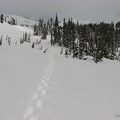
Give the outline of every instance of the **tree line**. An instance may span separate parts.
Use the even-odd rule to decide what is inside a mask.
[[[68,55],[66,54],[72,55],[73,58],[83,59],[86,60],[87,58],[87,56],[92,56],[94,61],[97,63],[101,61],[102,61],[103,58],[114,60],[119,58],[117,57],[120,56],[119,50],[120,46],[120,22],[117,22],[115,25],[113,22],[109,23],[106,23],[102,22],[98,23],[80,24],[79,22],[75,23],[73,22],[72,18],[67,20],[67,22],[65,18],[63,20],[63,26],[60,26],[57,14],[56,13],[56,17],[54,21],[53,18],[50,18],[46,23],[43,19],[39,19],[38,24],[35,24],[33,28],[34,28],[34,35],[41,36],[41,39],[46,39],[47,37],[47,35],[51,35],[51,45],[53,45],[57,44],[63,48],[64,46],[66,49],[65,54]],[[6,21],[2,13],[0,17],[0,22],[3,23],[3,21]],[[25,40],[26,38],[26,32],[23,37]],[[12,24],[16,21],[12,19]],[[28,38],[30,41],[29,37],[30,38],[28,34]]]
[[[41,35],[42,37],[42,39],[46,39],[46,37],[49,33],[51,36],[51,45],[53,45],[58,44],[58,45],[66,48],[66,54],[70,54],[74,58],[82,59],[86,60],[87,58],[87,56],[92,56],[94,61],[97,63],[101,61],[104,58],[113,60],[118,59],[118,53],[120,45],[120,22],[119,22],[115,24],[113,22],[109,23],[106,23],[102,22],[98,23],[80,24],[79,22],[75,23],[73,22],[72,18],[67,21],[66,21],[64,17],[63,22],[63,26],[60,26],[57,14],[54,22],[52,18],[46,23],[40,19],[39,22],[38,27],[36,24],[34,27],[34,35]]]

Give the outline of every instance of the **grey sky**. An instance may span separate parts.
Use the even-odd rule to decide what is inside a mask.
[[[120,0],[0,0],[0,12],[3,12],[17,14],[25,16],[32,18],[44,17],[45,18],[54,17],[56,12],[58,13],[59,20],[60,19],[62,19],[64,17],[68,18],[71,17],[81,20],[87,20],[89,19],[95,22],[105,21],[106,22],[115,22],[120,21]]]

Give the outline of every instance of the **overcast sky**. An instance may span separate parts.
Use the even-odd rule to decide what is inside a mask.
[[[120,21],[120,0],[0,0],[0,12],[3,12],[16,14],[29,17],[32,18],[40,18],[38,17],[45,18],[54,17],[56,12],[58,13],[59,20],[60,19],[64,18],[63,17],[67,18],[72,17],[81,20],[91,20],[94,22],[98,22],[102,21],[109,22],[115,22]]]

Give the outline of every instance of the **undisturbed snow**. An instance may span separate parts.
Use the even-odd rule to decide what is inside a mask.
[[[6,17],[6,19],[7,23],[10,19],[11,21],[11,18],[14,18],[16,20],[17,24],[18,25],[22,25],[27,26],[25,25],[30,26],[32,26],[38,23],[38,21],[29,19],[29,18],[22,16],[16,15],[5,13],[3,13],[4,17]]]
[[[119,83],[120,85],[119,77],[120,63],[116,61],[112,61],[104,59],[104,61],[98,64],[94,63],[90,57],[89,60],[85,61],[71,58],[71,57],[65,59],[64,54],[60,55],[61,48],[57,46],[50,46],[49,36],[47,40],[42,40],[42,43],[40,45],[36,45],[33,50],[30,43],[25,43],[21,45],[18,43],[16,47],[13,41],[18,41],[22,37],[23,27],[21,32],[21,27],[18,29],[19,26],[15,27],[11,26],[6,23],[2,25],[0,23],[0,35],[3,35],[3,46],[0,46],[0,109],[0,120],[116,120],[115,114],[120,114],[120,90]],[[5,35],[11,35],[12,45],[6,45]],[[34,41],[40,39],[37,37],[32,37],[30,38]],[[48,48],[47,53],[42,53],[46,48]],[[41,50],[37,50],[42,46],[44,48]]]

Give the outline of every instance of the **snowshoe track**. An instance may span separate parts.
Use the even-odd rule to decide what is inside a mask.
[[[49,87],[51,87],[49,83],[50,83],[52,74],[54,67],[54,59],[52,57],[53,52],[54,54],[54,49],[49,56],[48,55],[49,59],[50,62],[48,67],[42,78],[42,80],[40,80],[40,82],[37,88],[31,97],[27,107],[23,115],[23,120],[54,120],[55,118],[55,117],[52,112],[49,108],[48,105],[51,99],[52,100],[53,98],[50,92],[52,92],[49,89],[49,88],[53,90],[54,89]]]

